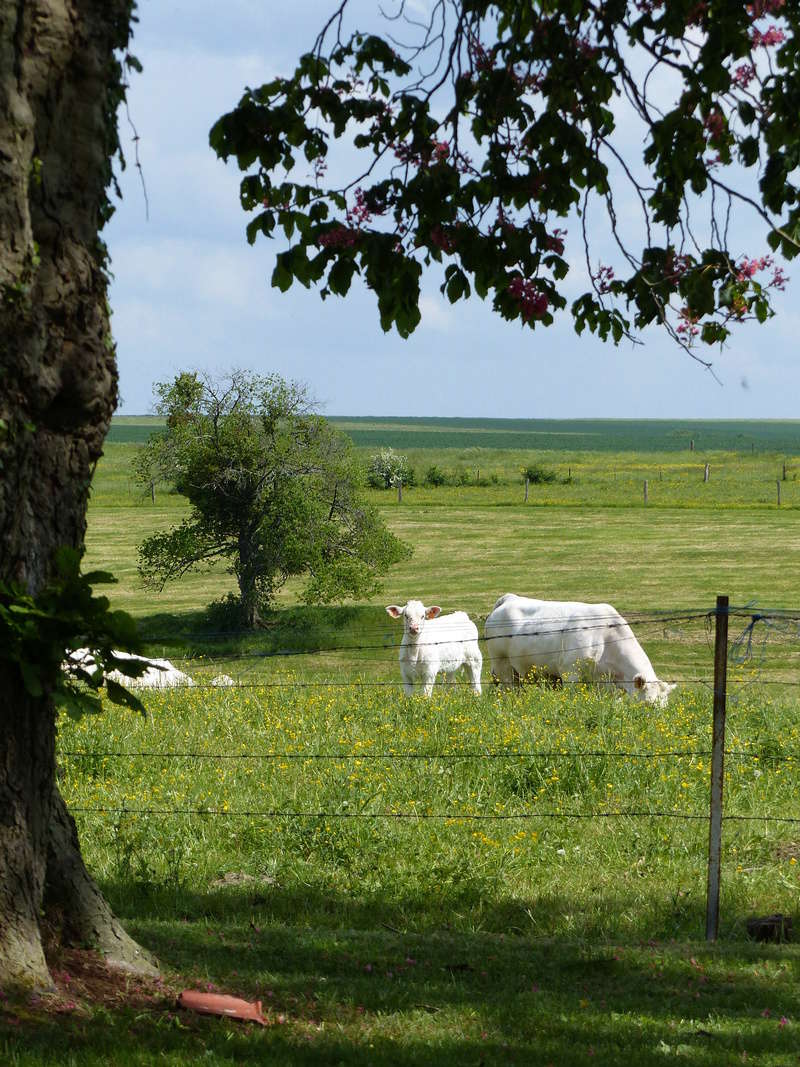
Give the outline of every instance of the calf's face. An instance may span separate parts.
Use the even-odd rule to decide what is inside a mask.
[[[422,631],[426,620],[437,617],[441,612],[441,607],[435,606],[425,607],[419,600],[411,600],[401,607],[397,605],[386,606],[387,613],[394,618],[404,617],[405,632],[413,636],[418,636]]]

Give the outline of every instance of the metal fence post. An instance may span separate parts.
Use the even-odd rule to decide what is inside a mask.
[[[711,786],[707,891],[706,940],[713,941],[718,937],[720,889],[725,730],[729,597],[719,595],[716,602],[712,757],[711,762]]]

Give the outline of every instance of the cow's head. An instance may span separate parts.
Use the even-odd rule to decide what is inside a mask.
[[[657,679],[647,680],[643,674],[637,674],[633,680],[635,695],[641,700],[662,707],[666,707],[669,695],[677,686]]]
[[[386,607],[387,613],[394,618],[404,617],[405,632],[413,636],[419,636],[423,629],[425,620],[436,618],[441,612],[441,608],[436,606],[425,607],[419,600],[411,600],[403,606],[391,605]]]

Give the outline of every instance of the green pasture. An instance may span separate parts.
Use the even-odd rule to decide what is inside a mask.
[[[143,589],[136,575],[136,544],[183,515],[182,499],[156,485],[154,501],[130,480],[135,443],[111,438],[92,485],[86,566],[114,571],[113,603],[134,613],[150,654],[165,654],[195,678],[194,687],[145,694],[147,717],[110,706],[104,716],[62,721],[59,738],[59,784],[75,815],[88,864],[133,935],[159,955],[168,982],[145,1006],[63,1009],[57,1024],[28,1005],[0,1010],[0,1062],[9,1064],[206,1063],[506,1065],[664,1063],[784,1065],[796,1061],[800,1015],[800,953],[794,945],[763,946],[747,940],[747,917],[778,912],[797,916],[800,822],[798,793],[800,648],[795,620],[752,621],[761,609],[800,609],[800,544],[795,452],[768,436],[775,425],[790,435],[795,424],[765,424],[758,448],[705,450],[698,431],[694,453],[673,448],[650,426],[654,446],[538,448],[476,445],[473,425],[470,445],[411,446],[412,433],[454,433],[448,422],[400,420],[413,467],[473,471],[472,484],[371,493],[390,526],[415,548],[370,602],[310,609],[298,602],[300,583],[288,583],[265,629],[250,635],[209,633],[202,609],[234,587],[224,569],[193,576],[159,593]],[[400,631],[383,606],[414,597],[480,618],[509,590],[544,598],[611,601],[628,617],[661,677],[681,683],[665,710],[643,706],[602,686],[527,687],[513,694],[493,689],[485,660],[483,695],[439,685],[430,701],[402,696],[396,659]],[[704,926],[713,638],[708,612],[720,592],[744,609],[733,617],[726,769],[726,815],[720,943],[705,945]],[[262,1000],[271,1025],[265,1030],[174,1012],[174,983]],[[519,469],[532,462],[557,472],[557,482],[524,490]],[[348,432],[392,429],[347,419]],[[209,685],[219,672],[235,678],[237,688]],[[780,509],[772,496],[787,461]],[[641,443],[647,423],[626,427]]]
[[[351,436],[357,447],[367,449],[390,447],[404,451],[411,449],[517,449],[529,451],[585,452],[687,452],[693,442],[696,451],[727,451],[744,454],[764,451],[800,455],[800,420],[651,420],[581,419],[571,420],[527,419],[371,417],[330,416],[330,420]],[[109,436],[111,443],[143,442],[152,430],[163,424],[163,420],[153,416],[130,416],[114,418]]]

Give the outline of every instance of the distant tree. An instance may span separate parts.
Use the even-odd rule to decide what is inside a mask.
[[[321,295],[346,295],[356,274],[376,293],[382,326],[408,336],[420,321],[420,280],[424,267],[442,264],[441,290],[452,303],[469,295],[490,296],[496,313],[530,327],[550,324],[569,296],[564,280],[574,261],[586,262],[588,290],[570,304],[575,327],[618,341],[653,323],[663,327],[697,359],[693,342],[723,342],[736,322],[770,316],[770,289],[782,289],[786,278],[771,254],[742,246],[741,218],[754,221],[772,251],[791,259],[800,251],[800,123],[800,9],[794,0],[721,3],[702,0],[529,0],[432,0],[427,16],[406,0],[390,7],[384,34],[345,29],[348,0],[342,0],[292,74],[246,91],[238,105],[211,128],[211,145],[224,160],[233,155],[244,172],[240,200],[246,211],[257,212],[246,228],[249,241],[284,230],[289,247],[279,252],[271,283],[285,292],[294,282],[321,285]],[[338,152],[334,179],[326,176],[326,157],[334,139],[352,149]]]
[[[437,487],[445,485],[447,481],[447,476],[443,470],[436,465],[431,465],[427,470],[425,476],[425,483],[430,486]]]
[[[551,484],[555,482],[557,478],[556,472],[543,467],[538,464],[530,464],[522,469],[523,478],[534,484]]]
[[[308,575],[304,596],[307,602],[323,603],[350,596],[369,595],[379,587],[379,577],[389,565],[410,555],[410,549],[388,531],[375,511],[359,497],[363,474],[348,439],[312,410],[306,390],[275,375],[262,376],[238,370],[219,380],[197,372],[182,372],[172,381],[156,385],[157,412],[166,418],[166,431],[153,435],[138,457],[138,478],[145,484],[156,478],[170,481],[192,506],[189,516],[171,530],[150,535],[139,547],[139,571],[146,583],[158,588],[194,569],[208,568],[220,559],[227,560],[238,583],[242,622],[246,627],[257,625],[278,588],[292,575]]]
[[[407,456],[397,453],[390,447],[381,450],[370,458],[367,474],[367,480],[369,485],[374,488],[388,489],[399,484],[407,486],[413,482],[413,474],[409,465]]]

